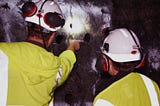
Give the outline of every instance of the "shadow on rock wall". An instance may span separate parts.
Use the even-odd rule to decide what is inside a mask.
[[[63,86],[59,87],[55,93],[55,106],[60,106],[59,104],[62,100],[65,101],[66,104],[64,105],[75,106],[87,106],[92,105],[93,98],[95,94],[96,81],[97,82],[98,82],[100,78],[99,77],[99,73],[95,66],[98,58],[101,54],[100,53],[101,38],[97,36],[96,37],[92,37],[89,42],[85,42],[81,43],[81,47],[80,50],[76,51],[76,54],[77,60],[73,69],[68,79]]]
[[[158,9],[160,5],[159,0],[112,0],[111,24],[112,29],[123,27],[127,27],[131,29],[137,34],[144,49],[147,54],[146,64],[145,66],[141,71],[141,73],[145,74],[158,83],[159,87],[160,86],[160,82],[159,78],[160,74],[160,46],[159,48],[160,42],[159,44],[160,36],[160,16],[157,14],[160,14],[160,10]],[[77,62],[69,78],[63,86],[57,89],[57,91],[55,94],[55,98],[57,102],[56,106],[60,106],[58,103],[59,103],[63,97],[63,99],[66,103],[66,105],[71,106],[91,106],[92,104],[93,99],[95,95],[95,91],[99,86],[103,86],[103,88],[107,80],[105,77],[101,76],[99,70],[98,71],[94,68],[97,61],[100,56],[99,51],[100,45],[102,44],[98,42],[101,42],[101,38],[95,37],[94,37],[92,41],[90,43],[86,44],[82,44],[81,48],[77,53]],[[95,65],[94,63],[95,60]]]
[[[160,74],[160,58],[159,60],[160,54],[160,46],[159,48],[160,42],[159,43],[160,37],[160,14],[160,10],[158,9],[160,5],[160,1],[158,0],[127,0],[129,1],[123,0],[112,0],[113,2],[112,20],[112,24],[113,28],[122,27],[127,27],[131,29],[137,34],[139,39],[140,39],[141,44],[146,52],[147,54],[147,60],[146,65],[143,72],[141,73],[143,73],[150,77],[157,82],[160,87],[160,82],[159,78]]]

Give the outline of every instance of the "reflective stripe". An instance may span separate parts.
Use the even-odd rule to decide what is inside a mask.
[[[56,82],[60,80],[62,76],[62,66],[60,66],[60,67],[57,74],[56,78]]]
[[[7,100],[8,86],[8,58],[0,49],[0,106],[6,106]]]
[[[148,92],[150,99],[151,102],[151,106],[159,106],[159,104],[157,94],[154,86],[151,80],[147,77],[141,74],[140,74],[144,82]]]
[[[61,65],[58,71],[56,78],[56,86],[55,89],[58,85],[58,83],[62,76],[62,65]],[[68,61],[69,65],[70,68],[72,66],[70,60],[68,58],[64,58]],[[70,69],[70,71],[71,71],[71,70]]]
[[[58,83],[62,76],[62,67],[61,65],[56,76],[56,80],[55,78],[56,84],[54,88],[55,90],[58,86]]]
[[[95,106],[114,106],[114,105],[107,101],[102,99],[98,99],[94,105]]]
[[[62,76],[62,67],[61,65],[56,76],[55,83],[56,81],[55,87],[54,85],[53,91],[58,87],[58,83]],[[50,102],[48,106],[52,106],[53,104],[53,97],[54,93],[52,91],[50,94],[51,98]]]
[[[53,106],[53,99],[52,99],[48,106]]]

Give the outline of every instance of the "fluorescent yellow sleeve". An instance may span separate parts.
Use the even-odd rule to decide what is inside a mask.
[[[27,106],[48,106],[48,102],[49,102],[51,98],[49,94],[50,94],[54,87],[57,86],[57,76],[60,69],[62,72],[61,77],[58,82],[58,85],[61,85],[67,78],[76,60],[76,58],[73,52],[69,50],[64,51],[59,57],[53,55],[53,54],[38,46],[27,42],[13,42],[11,43],[0,43],[0,50],[1,50],[5,53],[8,58],[8,78],[9,76],[8,83],[8,90],[7,105],[16,105],[16,106],[20,105]]]
[[[72,68],[73,68],[74,63],[76,62],[76,58],[74,52],[70,50],[68,50],[64,51],[64,52],[59,55],[61,56],[59,56],[61,61],[61,65],[62,71],[60,80],[58,82],[58,86],[60,86],[68,77],[69,73],[70,73]]]

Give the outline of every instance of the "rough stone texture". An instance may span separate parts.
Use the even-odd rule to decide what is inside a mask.
[[[160,36],[160,16],[157,14],[160,14],[160,10],[158,9],[160,5],[160,1],[158,0],[112,0],[111,7],[111,25],[112,29],[122,27],[127,27],[133,30],[138,36],[142,45],[143,45],[144,49],[144,50],[147,54],[147,61],[145,66],[142,70],[141,73],[142,73],[148,76],[158,83],[159,86],[160,84],[160,79],[159,81],[160,71],[160,46],[159,48],[160,42],[159,44]],[[61,96],[70,106],[90,106],[91,104],[86,105],[85,103],[88,102],[92,102],[94,97],[95,92],[93,91],[96,89],[100,89],[97,87],[102,86],[106,83],[107,79],[105,76],[100,74],[100,68],[98,71],[91,68],[91,64],[94,57],[96,59],[101,57],[99,53],[101,42],[102,37],[93,37],[93,39],[90,43],[82,45],[80,50],[77,53],[77,62],[69,78],[64,85],[59,89],[57,89],[56,96],[56,100],[59,101],[61,100]],[[63,95],[59,95],[59,92],[64,92]]]
[[[160,87],[160,82],[159,78],[160,74],[160,30],[160,9],[159,11],[160,4],[160,0],[56,0],[61,2],[70,3],[74,6],[79,5],[78,8],[82,9],[86,14],[87,12],[89,18],[88,22],[90,23],[91,27],[90,32],[86,31],[83,35],[82,33],[80,38],[82,39],[85,33],[91,33],[90,40],[81,44],[81,49],[78,51],[76,51],[77,61],[67,81],[60,87],[56,89],[55,94],[55,101],[54,106],[92,106],[92,102],[95,95],[95,91],[100,86],[104,86],[107,81],[107,75],[102,73],[101,62],[101,57],[100,48],[102,44],[103,37],[100,33],[101,31],[101,27],[104,23],[101,12],[106,12],[107,14],[111,14],[111,29],[122,27],[127,27],[133,30],[138,36],[142,45],[147,54],[147,61],[145,66],[142,71],[142,73],[148,76],[158,83]],[[17,6],[17,4],[22,4],[17,0],[2,0],[0,3],[0,41],[22,41],[26,37],[25,30],[24,24],[25,25],[22,15]],[[64,37],[61,41],[61,37],[56,39],[50,48],[50,49],[55,55],[59,55],[66,47],[66,42],[67,37]],[[104,5],[108,7],[107,12],[103,10],[99,9],[102,5],[104,8]],[[82,16],[81,14],[80,18],[87,18]],[[92,8],[98,8],[97,11]],[[6,3],[8,3],[8,8],[6,4]],[[21,0],[22,2],[26,0]]]
[[[147,54],[147,60],[146,65],[144,69],[145,70],[143,73],[150,77],[154,80],[160,85],[160,79],[159,81],[160,71],[160,59],[159,61],[160,53],[160,41],[159,43],[160,37],[160,14],[160,10],[158,9],[160,5],[160,1],[158,0],[127,0],[129,1],[123,0],[112,0],[113,4],[112,17],[112,25],[114,28],[121,27],[126,27],[126,26],[134,31],[138,36],[143,47]]]

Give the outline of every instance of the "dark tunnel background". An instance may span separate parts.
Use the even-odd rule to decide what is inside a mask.
[[[127,27],[133,30],[137,34],[144,49],[147,54],[146,64],[145,65],[141,72],[149,77],[153,80],[157,82],[160,87],[160,41],[160,4],[160,0],[54,0],[59,2],[66,17],[75,15],[74,8],[79,9],[79,15],[78,17],[84,21],[90,26],[90,29],[85,28],[85,31],[79,35],[73,34],[75,37],[71,36],[72,34],[63,30],[59,31],[59,35],[67,35],[65,36],[57,36],[54,42],[50,48],[55,55],[59,55],[65,48],[66,43],[67,39],[71,37],[76,39],[83,39],[85,36],[85,42],[81,44],[80,50],[76,52],[77,61],[67,81],[60,87],[56,89],[55,96],[55,106],[91,106],[94,97],[97,89],[101,89],[98,87],[105,87],[105,83],[107,82],[107,78],[101,74],[101,68],[99,67],[101,64],[101,58],[100,49],[104,36],[101,32],[103,27],[106,26],[112,29],[123,27]],[[26,38],[25,27],[25,23],[22,16],[19,8],[21,4],[28,0],[0,0],[0,41],[11,42],[18,41],[22,41]],[[88,37],[84,35],[88,33]]]

